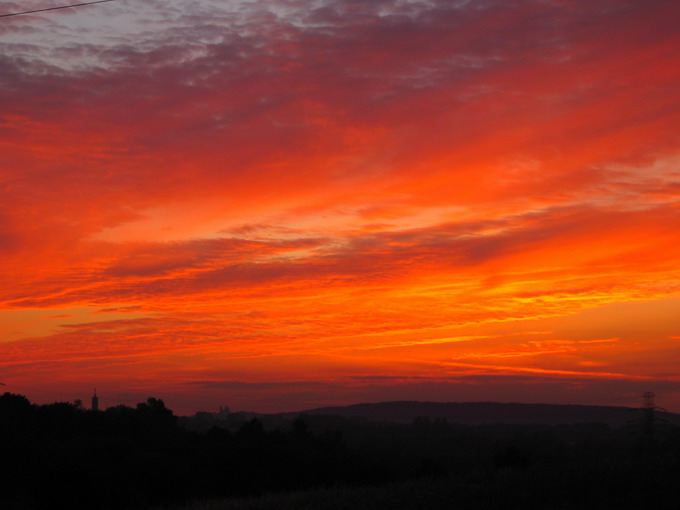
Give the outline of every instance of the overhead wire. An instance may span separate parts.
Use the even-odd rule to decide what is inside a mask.
[[[0,18],[16,16],[35,13],[70,8],[84,6],[103,3],[117,1],[115,0],[97,0],[93,1],[79,3],[59,6],[32,10],[5,14],[0,14]]]

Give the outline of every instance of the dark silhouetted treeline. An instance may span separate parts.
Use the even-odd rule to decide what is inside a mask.
[[[538,508],[648,508],[654,504],[677,507],[677,483],[680,478],[680,428],[660,424],[654,436],[643,434],[635,424],[616,429],[604,424],[552,425],[490,425],[468,426],[447,423],[445,419],[418,418],[410,424],[385,423],[328,416],[304,416],[266,428],[258,419],[247,420],[234,429],[214,427],[204,432],[187,432],[161,400],[151,398],[133,408],[119,406],[95,413],[69,403],[34,406],[24,397],[7,393],[0,397],[0,509],[125,509],[181,505],[191,500],[256,496],[264,494],[313,491],[336,487],[384,487],[388,492],[397,487],[422,487],[398,498],[405,508]]]

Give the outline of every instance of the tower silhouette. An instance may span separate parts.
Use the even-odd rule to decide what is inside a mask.
[[[643,392],[643,404],[642,408],[643,414],[643,429],[644,433],[650,436],[653,436],[655,432],[655,424],[660,421],[663,422],[664,420],[657,417],[655,411],[666,411],[666,409],[655,406],[655,394],[652,392]]]
[[[96,389],[95,387],[94,393],[91,400],[91,409],[94,411],[98,411],[99,409],[99,400],[96,393]]]

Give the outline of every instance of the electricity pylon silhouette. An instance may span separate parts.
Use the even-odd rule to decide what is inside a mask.
[[[643,392],[643,404],[642,408],[643,414],[643,432],[650,437],[654,435],[655,431],[655,425],[657,421],[661,421],[656,416],[656,411],[667,411],[663,408],[655,406],[655,394],[652,392]]]

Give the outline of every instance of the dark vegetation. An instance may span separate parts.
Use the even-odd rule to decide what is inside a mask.
[[[418,418],[408,425],[320,415],[300,416],[271,429],[256,418],[228,428],[214,427],[204,432],[191,432],[177,425],[177,418],[157,399],[150,399],[134,408],[120,406],[96,413],[68,403],[34,406],[23,396],[6,393],[0,397],[0,509],[129,509],[149,507],[176,507],[198,500],[229,498],[221,502],[200,506],[207,509],[332,508],[425,508],[430,509],[505,508],[624,508],[677,507],[677,482],[680,478],[680,428],[671,424],[657,424],[655,435],[644,434],[636,423],[616,428],[601,423],[560,425],[464,425],[448,423],[445,419]]]

